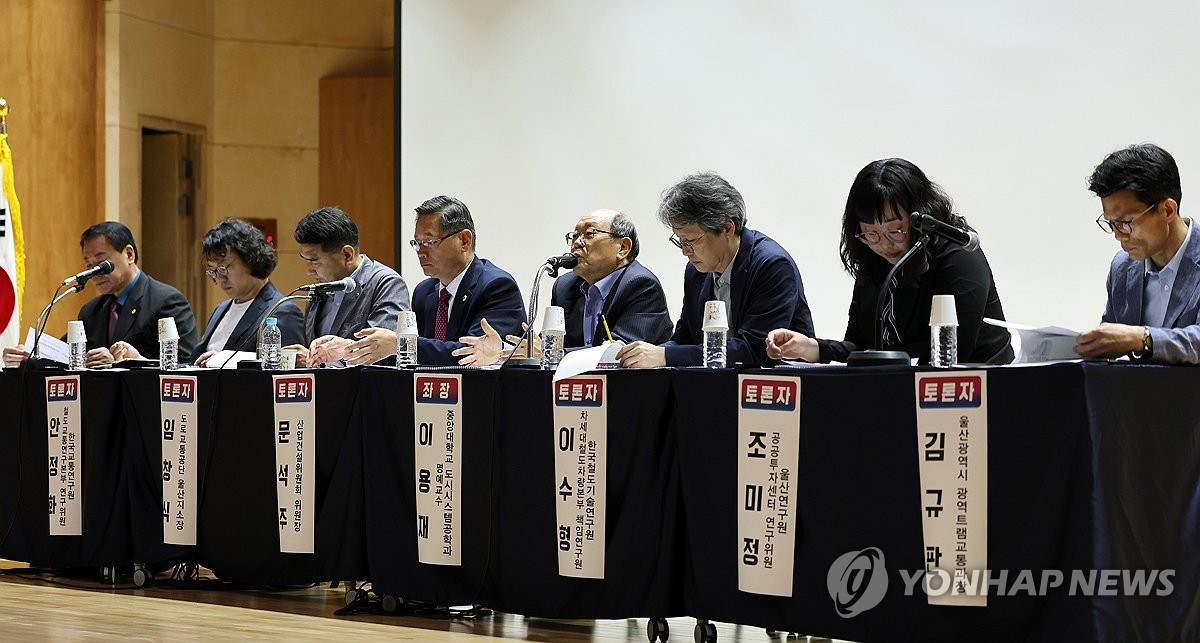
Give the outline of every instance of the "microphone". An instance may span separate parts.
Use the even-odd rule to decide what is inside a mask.
[[[110,274],[114,271],[115,266],[111,260],[105,260],[95,266],[84,271],[78,273],[62,281],[60,286],[74,283],[81,287],[85,284],[87,280],[96,275]]]
[[[913,211],[910,215],[910,221],[913,227],[921,233],[941,237],[962,246],[966,251],[973,251],[979,248],[980,242],[979,236],[975,231],[965,230],[941,221],[932,216]]]
[[[561,268],[568,269],[572,269],[577,265],[579,260],[577,256],[572,253],[566,253],[560,256],[550,258],[545,263],[555,270]]]
[[[304,285],[297,288],[296,291],[306,291],[315,294],[322,294],[343,291],[348,293],[352,292],[356,289],[357,285],[355,281],[351,276],[346,278],[336,281]]]

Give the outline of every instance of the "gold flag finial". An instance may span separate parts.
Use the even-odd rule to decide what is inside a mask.
[[[9,106],[6,100],[2,97],[0,97],[0,134],[6,134],[6,121],[9,111]]]

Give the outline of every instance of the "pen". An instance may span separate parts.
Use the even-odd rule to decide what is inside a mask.
[[[611,332],[610,328],[608,324],[605,316],[601,313],[601,319],[607,336],[610,343],[614,341]]]

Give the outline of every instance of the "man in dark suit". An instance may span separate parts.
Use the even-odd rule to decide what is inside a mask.
[[[670,341],[657,346],[647,342],[635,342],[625,347],[617,356],[625,367],[688,366],[702,364],[702,319],[706,301],[717,299],[725,302],[729,328],[727,336],[727,361],[730,366],[740,365],[759,366],[769,363],[765,347],[765,337],[776,328],[788,328],[811,335],[813,326],[799,271],[790,255],[777,243],[762,233],[746,228],[745,204],[740,192],[717,174],[706,173],[690,176],[667,190],[659,209],[659,219],[674,231],[671,240],[689,260],[684,277],[684,302],[680,317]]]
[[[500,339],[480,343],[486,329],[517,333],[526,319],[518,284],[510,274],[475,254],[476,232],[471,214],[463,203],[451,197],[439,196],[428,200],[417,207],[414,237],[409,244],[415,249],[422,269],[429,278],[417,285],[413,293],[413,306],[419,330],[418,363],[432,365],[482,365],[494,363],[494,356],[485,361],[480,355],[499,355],[499,347],[490,345]],[[369,328],[357,333],[358,341],[328,353],[344,358],[347,364],[356,365],[373,363],[395,355],[397,343],[394,330],[390,328]],[[486,345],[487,351],[476,356],[475,351]]]
[[[569,348],[601,345],[608,338],[602,320],[606,320],[614,338],[627,342],[645,341],[657,344],[670,339],[672,325],[661,283],[653,273],[636,260],[640,247],[636,229],[629,218],[616,210],[596,210],[583,216],[566,239],[572,252],[580,260],[571,273],[558,278],[553,287],[552,304],[564,308],[566,331],[564,346]]]
[[[155,280],[140,270],[137,264],[139,254],[130,229],[119,222],[107,221],[89,227],[81,236],[80,243],[85,264],[89,269],[106,260],[111,260],[115,268],[110,274],[93,276],[90,280],[100,294],[83,305],[77,318],[84,322],[88,351],[85,358],[85,366],[90,368],[141,355],[158,356],[158,319],[168,317],[174,317],[179,336],[178,353],[180,363],[189,362],[196,342],[196,323],[188,301],[176,288]],[[29,356],[22,347],[5,347],[4,352],[5,365],[16,365]]]
[[[1100,327],[1080,333],[1075,350],[1082,356],[1092,358],[1113,358],[1125,355],[1161,363],[1200,364],[1200,234],[1194,230],[1194,220],[1180,216],[1181,184],[1178,166],[1171,155],[1154,144],[1139,144],[1111,153],[1095,170],[1089,181],[1089,189],[1101,198],[1103,213],[1096,221],[1104,231],[1113,233],[1123,248],[1113,257],[1107,282],[1108,298]]]
[[[304,324],[306,345],[288,346],[297,350],[297,363],[306,363],[311,366],[338,361],[327,359],[328,351],[320,352],[324,357],[310,358],[310,353],[324,346],[330,348],[348,345],[357,332],[369,327],[395,329],[397,312],[410,309],[408,289],[403,279],[392,268],[374,261],[359,251],[359,232],[355,223],[342,211],[336,208],[327,207],[308,213],[297,225],[293,236],[300,246],[300,256],[305,262],[308,275],[321,282],[338,281],[350,276],[357,284],[352,292],[335,292],[327,295],[315,296],[305,312]]]

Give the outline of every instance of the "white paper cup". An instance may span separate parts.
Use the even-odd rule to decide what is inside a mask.
[[[957,326],[958,322],[956,312],[956,307],[954,295],[934,295],[932,302],[929,326]]]
[[[564,309],[560,306],[549,306],[545,308],[542,323],[542,332],[557,335],[565,335],[565,316]]]
[[[298,350],[294,348],[284,348],[281,352],[281,364],[282,370],[294,370],[296,366],[296,361],[298,354]]]
[[[169,317],[158,319],[158,341],[178,340],[179,336],[174,318]]]
[[[725,304],[724,300],[711,300],[706,302],[702,327],[703,332],[716,331],[728,331],[729,329]]]
[[[83,342],[87,341],[85,328],[83,322],[78,320],[71,321],[68,321],[67,332],[67,339],[68,343]]]
[[[413,310],[403,310],[398,312],[397,317],[396,330],[396,334],[402,336],[415,336],[419,335],[415,314]]]

